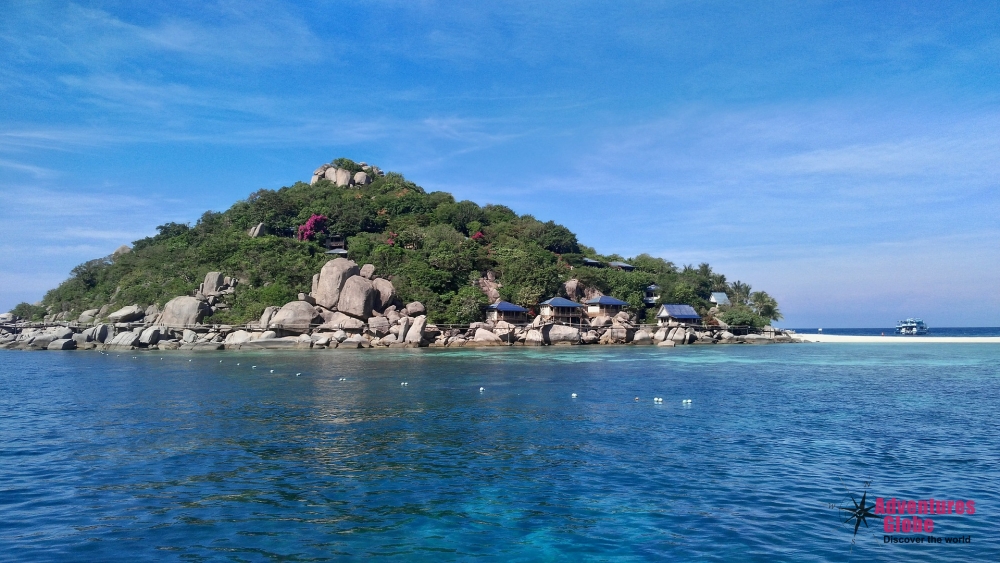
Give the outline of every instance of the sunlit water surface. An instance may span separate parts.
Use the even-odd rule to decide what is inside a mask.
[[[1000,346],[921,344],[908,346],[803,344],[799,345],[687,347],[576,347],[540,349],[319,351],[287,353],[192,353],[0,352],[0,559],[52,561],[357,560],[644,560],[793,561],[923,559],[928,561],[995,560],[1000,552]],[[870,497],[975,499],[977,514],[937,517],[935,536],[971,536],[971,544],[884,546],[881,520],[854,534],[838,508],[863,493],[866,480]]]

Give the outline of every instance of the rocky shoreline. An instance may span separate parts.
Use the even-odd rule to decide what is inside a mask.
[[[204,317],[215,311],[226,308],[225,297],[235,292],[238,280],[210,271],[193,296],[178,296],[167,302],[161,312],[155,304],[144,308],[135,304],[109,312],[110,306],[85,311],[74,320],[51,318],[41,325],[17,321],[8,315],[0,316],[0,349],[43,350],[232,350],[512,346],[581,345],[646,345],[669,346],[711,344],[776,343],[801,341],[792,333],[768,327],[758,333],[737,335],[724,326],[690,325],[672,322],[662,326],[639,325],[628,313],[596,317],[569,324],[538,316],[529,324],[515,324],[500,320],[458,326],[429,324],[424,306],[421,302],[401,303],[390,280],[375,276],[375,267],[369,263],[361,266],[343,257],[328,261],[313,278],[311,291],[280,307],[266,307],[260,319],[242,326],[200,324]]]

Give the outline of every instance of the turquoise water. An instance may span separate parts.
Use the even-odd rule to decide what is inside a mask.
[[[1000,346],[919,344],[909,346],[813,345],[678,347],[581,347],[546,349],[316,351],[287,353],[105,354],[0,351],[0,560],[175,561],[472,560],[636,561],[701,559],[714,561],[995,560],[1000,552],[1000,421]],[[871,496],[976,500],[977,514],[938,516],[934,536],[971,536],[969,545],[883,545],[880,519],[855,537],[837,508],[866,489]]]

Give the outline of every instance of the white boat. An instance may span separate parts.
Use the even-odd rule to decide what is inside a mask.
[[[922,335],[927,334],[929,330],[925,323],[920,318],[907,318],[906,320],[900,321],[897,324],[895,332],[901,335]]]

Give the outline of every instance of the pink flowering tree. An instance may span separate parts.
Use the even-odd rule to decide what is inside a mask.
[[[297,237],[300,241],[312,240],[321,232],[325,229],[328,219],[326,216],[322,215],[313,214],[304,225],[299,226]]]

